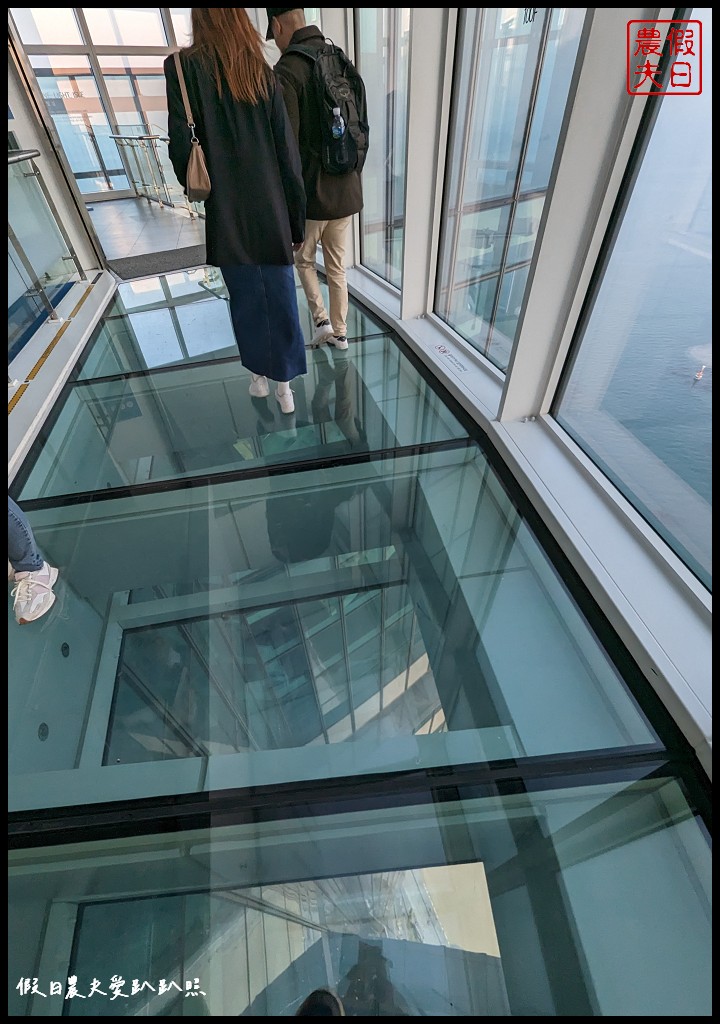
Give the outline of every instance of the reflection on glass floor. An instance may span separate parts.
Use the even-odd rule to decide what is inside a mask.
[[[22,807],[145,795],[265,784],[568,752],[657,746],[657,738],[622,677],[482,454],[472,445],[449,450],[343,465],[48,509],[30,513],[38,540],[61,572],[57,607],[31,639],[23,630],[11,656],[25,659],[22,680],[11,671],[10,699],[15,727],[10,745],[10,771],[24,780],[11,797]],[[168,773],[160,762],[174,761],[184,768]],[[42,743],[37,740],[39,720],[48,725]]]
[[[205,360],[239,356],[230,321],[226,288],[218,268],[206,267],[201,269],[123,283],[118,290],[76,371],[78,379],[89,379]],[[356,340],[385,332],[385,328],[360,308],[352,304],[348,313],[348,338]],[[297,294],[302,327],[308,345],[312,337],[313,323],[302,289],[298,287]],[[327,286],[321,282],[321,290],[327,302]]]
[[[235,473],[248,468],[339,457],[452,440],[467,442],[467,432],[384,331],[355,306],[348,317],[349,351],[339,352],[326,346],[308,351],[308,374],[294,382],[296,413],[284,415],[272,395],[264,400],[249,396],[250,373],[239,362],[220,273],[208,269],[123,284],[83,356],[15,485],[21,502],[154,484],[160,481]],[[313,326],[304,297],[299,300],[308,339]]]
[[[559,775],[550,789],[465,796],[455,788],[435,802],[240,825],[17,852],[10,854],[10,1015],[155,1016],[289,1016],[315,987],[330,985],[340,993],[349,1016],[479,1016],[710,1015],[710,854],[681,785],[655,764],[619,783],[595,780],[583,787]]]
[[[467,438],[465,430],[387,336],[374,336],[342,353],[321,348],[308,352],[308,374],[294,382],[296,413],[283,415],[273,395],[260,399],[249,396],[250,373],[237,361],[160,370],[136,377],[77,383],[68,386],[53,425],[39,445],[35,463],[21,490],[20,501],[118,488],[158,481],[218,474],[252,466],[340,457],[349,454]]]
[[[40,622],[17,629],[9,607],[9,805],[41,845],[45,828],[80,819],[93,829],[109,806],[124,821],[151,800],[177,817],[178,838],[147,835],[12,853],[11,864],[11,1015],[290,1015],[312,987],[338,986],[352,1015],[705,1015],[708,1001],[708,842],[687,785],[671,771],[678,736],[595,608],[526,518],[485,452],[387,331],[354,307],[348,353],[309,349],[309,373],[295,384],[297,411],[292,419],[250,398],[230,331],[221,279],[203,271],[124,284],[63,392],[58,408],[13,484],[45,556],[60,569],[56,604]],[[186,825],[183,807],[230,800],[228,829]],[[31,986],[73,976],[84,999],[43,998]],[[456,777],[481,780],[466,794]],[[128,985],[113,1000],[112,978]]]
[[[438,731],[444,727],[444,715],[407,586],[396,584],[352,594],[288,603],[249,612],[225,612],[212,617],[128,631],[123,643],[104,759],[105,764],[267,749],[292,748],[319,742],[331,742]],[[391,557],[391,552],[381,551],[378,556]]]

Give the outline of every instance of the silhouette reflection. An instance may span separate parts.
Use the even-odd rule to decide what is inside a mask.
[[[393,965],[383,953],[382,948],[376,943],[359,940],[357,962],[348,972],[338,988],[347,1015],[360,1016],[413,1016],[407,1004],[394,987],[389,976],[389,970]]]
[[[312,416],[315,424],[326,424],[334,420],[343,435],[352,449],[367,448],[367,439],[356,414],[354,395],[357,390],[356,373],[347,351],[333,350],[332,362],[324,349],[318,349],[315,356],[315,364],[317,368],[317,383],[311,403]],[[335,399],[334,416],[329,409],[334,384]]]

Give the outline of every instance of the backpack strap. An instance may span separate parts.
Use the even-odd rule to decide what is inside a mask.
[[[315,63],[319,54],[321,51],[302,46],[301,44],[292,44],[287,47],[283,54],[283,56],[295,53],[305,56],[312,60]]]

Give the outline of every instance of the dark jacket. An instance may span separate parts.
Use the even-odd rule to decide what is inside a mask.
[[[308,88],[313,70],[312,62],[301,54],[284,53],[275,65],[275,72],[282,84],[285,101],[292,125],[299,143],[307,201],[307,218],[315,220],[338,219],[358,213],[363,207],[361,175],[358,171],[339,176],[329,175],[322,169],[320,156],[321,148],[320,112],[317,108],[312,89]],[[296,31],[291,38],[291,44],[300,43],[309,48],[319,49],[325,45],[325,38],[316,26],[307,26]]]
[[[218,94],[214,79],[195,56],[182,52],[181,59],[198,139],[203,147],[213,192],[205,203],[207,262],[215,266],[247,264],[289,265],[293,263],[292,244],[304,240],[306,206],[299,152],[279,87],[273,75],[269,75],[271,90],[270,98],[255,105],[235,101],[227,86]],[[178,179],[184,187],[191,140],[173,55],[164,60],[168,106],[169,156]]]

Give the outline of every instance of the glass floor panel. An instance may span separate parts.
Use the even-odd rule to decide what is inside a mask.
[[[177,364],[239,356],[230,320],[227,290],[218,268],[205,268],[119,284],[118,290],[75,373],[76,378],[83,380]],[[387,332],[382,324],[355,304],[351,304],[348,312],[347,335],[350,342]],[[297,294],[301,323],[307,345],[312,342],[313,324],[303,290],[298,286]],[[320,287],[327,306],[328,298],[327,285],[321,280]]]
[[[26,479],[20,490],[20,502],[236,471],[253,467],[320,459],[467,438],[467,432],[388,335],[368,337],[345,352],[320,348],[308,351],[308,374],[294,382],[296,412],[283,415],[273,395],[263,399],[249,396],[250,373],[238,361],[215,362],[68,385],[56,409],[54,421],[34,447],[25,466]]]
[[[405,348],[353,302],[349,351],[309,350],[309,373],[295,382],[296,415],[284,418],[273,402],[252,401],[232,337],[221,280],[209,270],[122,284],[9,491],[23,505],[46,559],[59,568],[56,603],[43,619],[18,629],[9,603],[10,1015],[291,1015],[309,990],[328,983],[341,991],[349,1015],[710,1015],[708,789],[679,730],[492,450]]]
[[[291,1016],[309,991],[328,985],[338,990],[349,1016],[694,1016],[711,1014],[710,853],[706,837],[679,781],[651,766],[631,779],[576,786],[559,777],[551,789],[481,795],[454,790],[436,802],[407,807],[378,807],[314,817],[209,826],[176,835],[149,835],[10,853],[9,1015]]]
[[[266,785],[377,772],[614,748],[658,747],[658,738],[617,668],[479,449],[474,446],[174,491],[38,510],[29,514],[39,544],[60,571],[56,605],[38,630],[23,630],[12,648],[10,680],[12,801],[16,808],[97,801],[247,784]]]

